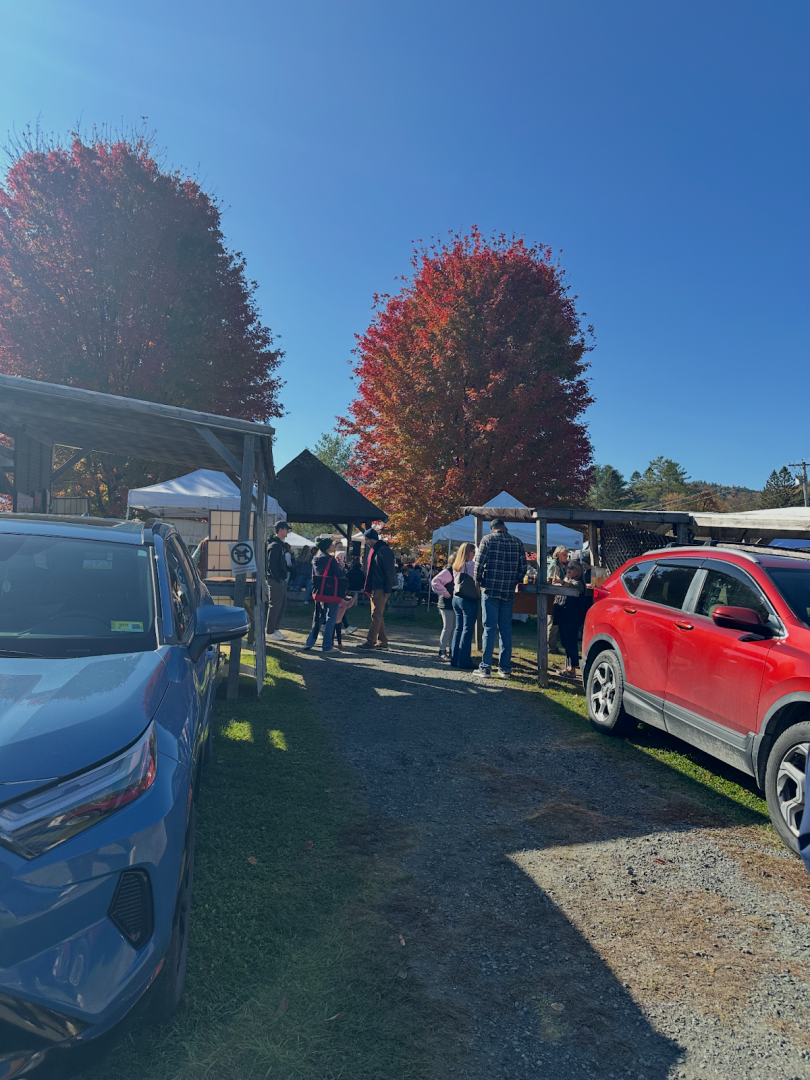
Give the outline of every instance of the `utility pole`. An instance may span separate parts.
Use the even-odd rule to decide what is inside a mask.
[[[793,463],[789,463],[789,467],[802,469],[801,479],[803,494],[804,506],[806,507],[810,506],[810,500],[808,496],[808,462],[802,460],[801,462]]]

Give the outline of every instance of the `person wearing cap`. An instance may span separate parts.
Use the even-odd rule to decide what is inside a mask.
[[[494,519],[491,524],[491,532],[482,539],[475,558],[475,580],[482,589],[481,595],[484,624],[481,664],[474,674],[486,678],[490,678],[496,635],[499,635],[499,677],[508,678],[511,673],[512,631],[511,622],[516,587],[523,579],[527,569],[527,560],[522,542],[508,532],[502,519]]]
[[[394,554],[389,546],[380,539],[376,530],[369,528],[364,533],[367,550],[366,573],[364,590],[371,603],[371,623],[366,641],[360,643],[356,648],[368,650],[377,648],[387,650],[389,646],[384,620],[384,610],[388,599],[395,586],[396,574]]]
[[[340,603],[321,603],[316,601],[311,630],[304,645],[304,649],[310,649],[315,645],[319,632],[323,626],[322,652],[333,652],[333,641]],[[316,541],[316,554],[313,560],[313,581],[328,575],[339,579],[346,577],[346,571],[335,556],[335,540],[329,536],[321,536]],[[317,596],[317,586],[313,589]]]
[[[286,636],[280,631],[279,627],[287,608],[287,590],[288,568],[285,556],[285,541],[291,527],[285,520],[275,524],[275,536],[267,543],[266,556],[266,568],[269,592],[266,631],[267,636],[278,641],[286,640]]]

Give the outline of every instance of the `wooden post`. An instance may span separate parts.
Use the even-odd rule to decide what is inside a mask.
[[[548,599],[546,595],[538,591],[537,596],[537,676],[538,686],[544,688],[548,686],[548,636],[547,625]],[[537,588],[547,583],[547,523],[545,519],[537,518],[536,523],[537,579]]]
[[[238,541],[244,541],[249,539],[253,481],[255,463],[255,440],[253,435],[245,435],[244,442],[241,481]],[[241,639],[237,639],[231,645],[227,691],[227,700],[232,701],[238,699],[241,652]],[[234,598],[234,606],[239,607],[243,605],[246,593],[246,574],[242,572],[235,575]]]
[[[483,622],[481,605],[479,600],[479,606],[476,624],[476,646],[478,651],[482,651],[483,643]],[[477,552],[483,538],[483,522],[481,518],[477,516],[475,518],[475,525],[474,540],[477,554]]]
[[[261,694],[266,674],[266,640],[265,636],[267,588],[266,579],[266,472],[262,453],[257,454],[257,489],[256,508],[254,515],[253,539],[257,565],[254,600],[254,639],[256,662],[257,695]]]
[[[588,537],[590,550],[591,566],[595,567],[600,565],[599,559],[598,542],[598,527],[596,522],[592,521],[588,523]]]

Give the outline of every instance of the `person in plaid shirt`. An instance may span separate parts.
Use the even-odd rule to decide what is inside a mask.
[[[484,678],[490,678],[496,635],[499,634],[499,659],[498,676],[508,678],[511,672],[512,634],[512,612],[516,587],[523,579],[527,569],[527,560],[522,542],[516,537],[509,534],[503,521],[495,518],[491,524],[491,532],[483,538],[476,555],[475,566],[475,579],[482,589],[483,618],[484,622],[482,661],[475,674]]]

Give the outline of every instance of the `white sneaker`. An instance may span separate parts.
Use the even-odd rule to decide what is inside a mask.
[[[354,626],[349,626],[344,632],[349,635],[355,634],[358,628]]]
[[[286,636],[281,631],[277,630],[270,635],[269,635],[272,639],[276,640],[281,641],[287,640]]]

